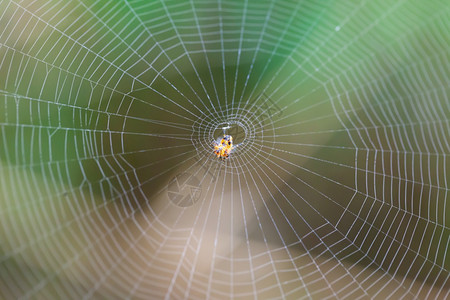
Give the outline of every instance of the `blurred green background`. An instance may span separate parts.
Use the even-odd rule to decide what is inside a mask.
[[[4,298],[144,298],[281,298],[368,297],[444,298],[448,296],[449,276],[448,246],[449,242],[448,176],[449,134],[449,4],[444,1],[99,1],[8,1],[0,1],[0,178],[1,244],[0,294]],[[227,162],[217,161],[212,153],[212,143],[225,123],[242,125],[244,139]],[[180,194],[199,192],[191,206],[181,207],[172,203],[166,187],[184,172],[195,179],[191,186],[179,181]]]

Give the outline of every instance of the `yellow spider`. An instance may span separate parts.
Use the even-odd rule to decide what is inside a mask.
[[[223,160],[224,160],[228,159],[230,154],[234,148],[232,139],[233,140],[232,136],[224,134],[222,138],[219,137],[214,143],[214,152],[217,156],[219,158]]]

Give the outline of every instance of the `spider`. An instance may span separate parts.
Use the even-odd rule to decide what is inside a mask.
[[[219,158],[223,160],[224,160],[228,159],[230,154],[235,147],[234,145],[233,147],[233,139],[231,135],[228,135],[224,134],[222,138],[219,137],[214,143],[214,152],[217,156]]]

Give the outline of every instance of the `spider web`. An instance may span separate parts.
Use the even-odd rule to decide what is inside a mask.
[[[444,1],[359,1],[103,1],[0,1],[0,183],[1,241],[0,295],[5,299],[28,298],[58,299],[241,298],[436,298],[449,298],[449,172],[450,6]],[[213,153],[213,143],[227,126],[237,146],[226,161],[218,160]]]

